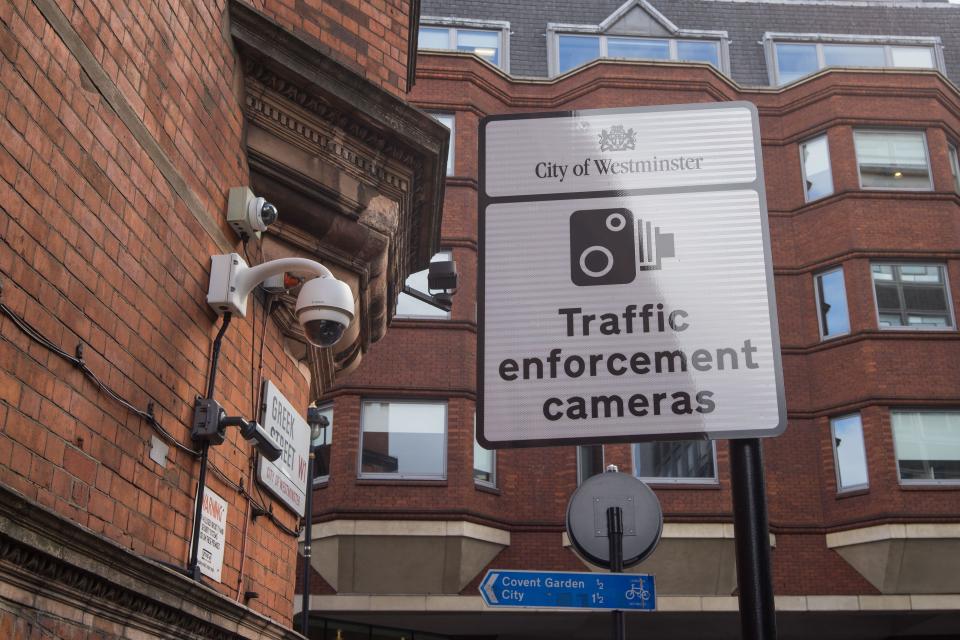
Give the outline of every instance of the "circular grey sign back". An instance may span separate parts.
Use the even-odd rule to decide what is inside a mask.
[[[568,504],[566,519],[567,533],[574,548],[588,561],[602,567],[610,567],[609,541],[607,531],[607,508],[619,506],[622,510],[623,537],[622,542],[624,568],[638,564],[653,551],[660,539],[663,523],[662,511],[658,500],[653,491],[645,484],[631,475],[618,472],[606,472],[589,478],[573,493]]]

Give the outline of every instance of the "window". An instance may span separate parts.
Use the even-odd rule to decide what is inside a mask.
[[[455,115],[446,113],[429,113],[433,118],[445,126],[450,130],[446,174],[448,176],[454,175],[455,169]]]
[[[661,483],[667,482],[678,483],[716,483],[716,476],[715,452],[712,440],[678,440],[676,441],[658,441],[635,444],[633,449],[634,461],[634,475],[646,481]]]
[[[868,487],[868,481],[867,464],[861,419],[859,413],[831,419],[831,427],[838,491],[845,491]]]
[[[410,401],[363,401],[362,406],[361,424],[362,422],[360,477],[379,477],[425,479],[444,479],[446,475],[446,402]]]
[[[333,405],[328,405],[320,408],[320,413],[328,419],[328,426],[322,429],[319,437],[311,443],[315,450],[314,471],[314,483],[322,483],[329,480],[330,468],[330,457],[334,416]]]
[[[424,18],[424,22],[443,24],[421,24],[418,33],[418,49],[451,50],[472,53],[499,67],[506,69],[506,63],[503,43],[507,41],[509,33],[509,23],[500,21],[464,20],[437,18]]]
[[[555,34],[556,57],[553,61],[558,75],[598,58],[619,58],[649,60],[665,60],[706,62],[721,70],[720,45],[719,38],[711,39],[657,39],[633,37],[618,37],[598,35]]]
[[[885,42],[880,42],[876,37],[833,35],[804,36],[796,34],[781,34],[767,33],[764,40],[772,45],[768,50],[772,53],[773,62],[770,66],[775,71],[771,74],[774,84],[783,85],[827,67],[910,68],[938,68],[935,49],[939,42],[938,38],[916,37],[884,38]]]
[[[476,435],[476,415],[474,415],[474,444],[473,467],[473,476],[475,483],[486,486],[496,487],[496,451],[483,448],[477,440]]]
[[[816,297],[821,337],[825,339],[849,333],[850,329],[844,279],[843,268],[836,268],[815,276]]]
[[[602,445],[581,445],[577,447],[577,461],[578,485],[582,483],[589,478],[604,472],[604,458]]]
[[[948,152],[952,178],[953,180],[953,187],[956,192],[960,193],[960,155],[957,146],[952,143],[948,145]]]
[[[952,483],[960,481],[960,411],[904,411],[891,411],[891,418],[898,469],[901,481],[905,483]]]
[[[885,328],[944,329],[953,326],[944,265],[906,263],[902,264],[873,263],[871,267],[874,284],[879,326]]]
[[[833,191],[833,186],[827,136],[823,135],[800,144],[801,161],[804,184],[805,201],[810,202],[831,195]]]
[[[926,190],[932,189],[928,165],[924,133],[920,132],[870,131],[854,131],[854,140],[860,178],[862,188]]]
[[[450,313],[406,294],[402,293],[398,296],[396,317],[400,317],[416,319],[446,319],[450,318]],[[428,268],[412,274],[407,279],[405,284],[418,291],[428,293]],[[452,260],[452,253],[448,251],[440,251],[432,257],[431,262]]]

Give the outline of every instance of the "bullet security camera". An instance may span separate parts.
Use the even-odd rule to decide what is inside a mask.
[[[260,282],[287,271],[310,273],[319,276],[306,282],[302,287],[296,303],[296,314],[308,341],[319,347],[330,347],[339,340],[354,318],[354,299],[349,285],[334,278],[329,269],[312,260],[301,258],[281,258],[250,268],[239,254],[233,253],[212,256],[207,302],[219,314],[229,313],[245,317],[248,295]]]
[[[308,281],[302,286],[296,305],[296,314],[307,339],[313,344],[320,347],[332,346],[340,339],[352,320],[354,303],[351,290],[347,284],[332,278],[319,277]]]
[[[282,454],[282,448],[258,422],[252,421],[246,423],[246,426],[241,427],[241,433],[245,439],[253,441],[258,451],[269,461],[276,461]]]
[[[199,442],[206,442],[212,445],[222,444],[225,440],[226,428],[230,426],[239,427],[242,436],[247,440],[252,441],[261,454],[270,461],[274,461],[282,455],[282,449],[279,443],[258,423],[254,421],[248,421],[240,416],[228,416],[219,403],[212,399],[204,398],[198,398],[194,407],[194,416],[191,432],[192,440]]]

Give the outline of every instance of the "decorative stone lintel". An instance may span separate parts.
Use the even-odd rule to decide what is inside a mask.
[[[48,601],[57,601],[61,612],[77,614],[77,620],[93,618],[108,620],[125,628],[137,630],[136,637],[229,640],[296,640],[301,635],[164,565],[140,556],[64,518],[9,488],[0,485],[0,584],[4,585],[3,596],[25,608],[33,606],[33,597],[40,594]]]

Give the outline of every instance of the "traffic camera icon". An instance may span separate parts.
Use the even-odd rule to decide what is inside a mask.
[[[649,221],[634,218],[633,213],[625,208],[605,209],[579,210],[572,213],[570,217],[571,280],[575,285],[584,286],[627,284],[635,280],[637,271],[658,270],[662,268],[662,259],[675,257],[674,234],[662,232]]]

